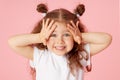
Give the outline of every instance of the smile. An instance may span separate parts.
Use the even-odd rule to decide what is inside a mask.
[[[55,46],[55,49],[58,50],[64,50],[65,48],[65,46]]]

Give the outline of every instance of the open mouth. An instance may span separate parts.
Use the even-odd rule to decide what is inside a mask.
[[[64,50],[65,48],[65,46],[55,46],[55,49],[58,50]]]

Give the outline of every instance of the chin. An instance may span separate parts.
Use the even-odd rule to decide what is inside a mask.
[[[65,52],[61,52],[55,51],[55,54],[60,56],[64,56],[66,53]]]

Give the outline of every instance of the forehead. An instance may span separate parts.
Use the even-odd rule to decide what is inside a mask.
[[[54,23],[53,26],[55,26],[60,27],[58,26],[62,27],[60,26],[66,27],[66,23],[64,22],[58,22],[58,21]]]
[[[54,31],[60,32],[63,31],[68,31],[66,27],[66,23],[62,22],[56,22],[52,25],[55,26],[56,26],[56,27]]]

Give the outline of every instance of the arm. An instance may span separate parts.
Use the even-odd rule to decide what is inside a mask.
[[[26,34],[18,35],[11,37],[8,41],[9,44],[11,48],[19,54],[29,59],[33,60],[33,47],[29,45],[37,43],[43,43],[45,46],[47,42],[47,40],[56,27],[57,26],[52,27],[52,26],[54,22],[54,20],[47,19],[45,23],[44,19],[42,25],[43,26],[40,33],[32,34]],[[50,22],[48,25],[49,20]]]
[[[29,45],[36,43],[41,43],[40,37],[38,32],[38,34],[37,34],[27,34],[17,35],[12,37],[8,39],[8,42],[11,48],[17,53],[27,58],[32,60],[33,58],[33,47]]]
[[[90,44],[90,48],[91,56],[96,54],[103,50],[109,46],[112,40],[112,36],[110,34],[99,32],[95,32],[81,33],[78,27],[79,21],[77,21],[75,25],[73,22],[74,21],[69,22],[73,25],[67,24],[67,28],[71,33],[72,34],[75,41],[79,44],[81,43],[81,37],[83,41],[83,42],[88,43]]]
[[[90,32],[86,33],[82,33],[81,36],[82,34],[82,38],[83,42],[89,43],[90,44],[90,48],[91,56],[92,56],[98,53],[103,50],[109,46],[112,40],[112,36],[106,33],[98,32]]]

